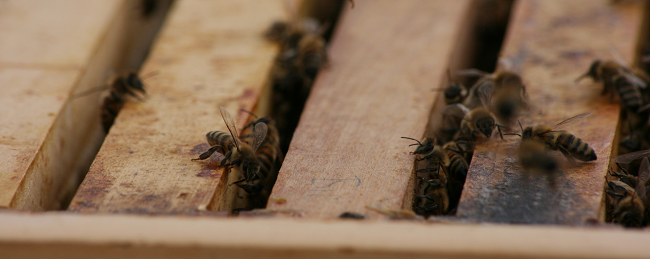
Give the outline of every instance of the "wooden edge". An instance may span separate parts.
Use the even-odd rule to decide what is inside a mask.
[[[152,256],[159,258],[207,258],[217,254],[231,258],[246,258],[252,256],[294,258],[306,257],[321,258],[336,256],[348,258],[402,258],[407,255],[411,258],[646,258],[650,255],[650,247],[646,245],[650,233],[643,231],[624,230],[619,228],[578,228],[475,224],[457,225],[402,221],[317,221],[270,218],[230,218],[220,219],[200,217],[151,217],[127,215],[79,215],[64,213],[29,214],[21,213],[1,213],[0,218],[0,253],[9,256],[4,258],[24,258],[32,256],[45,256],[54,252],[62,258],[80,258],[91,255],[95,258],[106,258],[114,256],[129,258]],[[612,240],[625,245],[612,245]]]

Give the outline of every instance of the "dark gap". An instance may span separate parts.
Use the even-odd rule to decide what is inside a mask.
[[[111,64],[101,68],[107,71],[111,71],[119,75],[125,75],[128,73],[137,73],[148,56],[154,40],[175,0],[142,0],[129,2],[126,8],[126,13],[121,14],[117,19],[126,22],[115,22],[124,27],[111,29],[111,31],[118,30],[123,30],[121,37],[128,39],[119,43],[120,45],[115,48],[119,51],[119,55]],[[64,194],[60,208],[62,210],[66,210],[87,173],[104,140],[105,134],[99,142],[95,141],[87,141],[88,146],[83,154],[81,161],[76,167],[75,181],[73,190]],[[76,98],[83,98],[84,96],[75,97],[74,94],[70,102],[74,102]],[[90,89],[89,94],[95,92],[94,87]],[[97,91],[96,95],[107,90],[99,88],[103,91]],[[111,125],[106,125],[105,129],[107,132]],[[107,107],[97,107],[104,110]],[[119,109],[113,111],[119,113]],[[98,116],[100,112],[98,109]]]
[[[249,193],[241,188],[237,188],[232,205],[232,213],[236,215],[240,212],[261,208],[265,208],[284,156],[288,148],[319,69],[326,64],[326,58],[317,51],[321,48],[299,48],[302,39],[307,39],[306,35],[319,35],[312,32],[306,33],[285,33],[289,31],[296,31],[279,29],[279,34],[273,41],[280,46],[280,50],[271,73],[267,89],[262,94],[256,108],[257,116],[268,116],[273,120],[279,134],[279,147],[281,155],[274,160],[272,168],[266,173],[261,174],[265,187],[262,191]],[[310,19],[317,21],[316,30],[323,30],[319,38],[326,45],[335,27],[344,4],[344,0],[308,0],[303,2],[295,15],[295,21],[277,21],[274,25],[282,23],[292,25]],[[258,159],[268,161],[263,154],[260,154],[261,147],[258,151]],[[308,46],[313,46],[319,45],[312,42]],[[269,124],[269,133],[273,125]],[[272,28],[271,23],[268,28]],[[281,24],[278,28],[283,28]]]
[[[449,67],[452,83],[461,83],[467,90],[476,82],[476,78],[464,77],[456,75],[457,71],[472,68],[491,73],[495,70],[501,48],[507,29],[514,0],[473,0],[466,23],[462,28],[469,28],[461,34],[451,59]],[[434,167],[437,162],[428,162],[424,160],[415,162],[413,210],[417,213],[426,217],[433,215],[455,215],[457,205],[461,195],[465,179],[461,173],[456,177],[449,178],[445,187],[435,187],[442,179],[438,179],[439,174],[435,172],[423,172],[424,168],[435,171]],[[451,140],[449,136],[440,133],[442,122],[442,111],[445,107],[445,93],[441,92],[431,112],[430,120],[425,133],[425,139],[435,140],[435,145],[440,145],[440,149]],[[461,152],[469,168],[473,152]],[[445,77],[439,88],[445,88],[450,84],[449,80]],[[443,209],[444,195],[448,197],[448,209]],[[453,162],[449,169],[455,168]],[[454,169],[448,173],[454,175]]]
[[[606,192],[603,198],[604,220],[628,227],[640,227],[647,226],[650,220],[647,210],[648,203],[640,204],[647,196],[642,198],[636,185],[643,186],[642,178],[639,174],[642,169],[642,157],[648,157],[648,153],[640,155],[631,155],[629,163],[622,163],[618,164],[614,161],[610,161],[609,170],[605,184]],[[648,123],[650,118],[650,109],[640,112],[628,109],[621,105],[621,114],[612,152],[612,158],[634,152],[650,149],[650,127]],[[650,5],[645,4],[644,17],[636,49],[636,56],[632,65],[641,71],[636,73],[646,73],[645,78],[641,78],[650,85],[650,80],[647,76],[650,72]],[[640,88],[642,103],[641,107],[650,104],[650,87]],[[627,207],[625,202],[629,196],[633,197]],[[638,207],[646,207],[644,211],[636,211]],[[621,187],[630,189],[621,192]],[[615,196],[622,195],[622,197]]]

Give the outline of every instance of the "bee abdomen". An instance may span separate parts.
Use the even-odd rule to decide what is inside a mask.
[[[211,131],[206,134],[206,138],[208,142],[211,146],[215,146],[218,145],[223,147],[225,151],[226,152],[232,149],[234,146],[231,135],[225,132],[219,131]]]
[[[448,151],[447,153],[450,159],[449,170],[454,178],[458,180],[464,181],[466,177],[468,170],[468,165],[466,161],[461,155],[457,153],[452,151]]]
[[[630,83],[624,76],[620,76],[615,79],[615,85],[620,98],[625,107],[632,108],[638,108],[643,104],[641,92],[639,90],[635,85]]]
[[[597,159],[595,152],[586,142],[580,139],[569,133],[563,132],[558,137],[556,141],[557,145],[562,147],[568,151],[573,157],[582,161],[592,161]]]

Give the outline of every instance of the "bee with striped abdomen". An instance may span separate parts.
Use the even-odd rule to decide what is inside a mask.
[[[263,190],[263,183],[261,187],[255,182],[265,179],[260,176],[261,165],[257,157],[256,152],[264,140],[267,134],[268,128],[265,123],[257,123],[252,126],[252,140],[248,143],[240,141],[234,120],[228,111],[224,107],[220,107],[220,111],[224,121],[231,135],[224,132],[217,131],[213,131],[206,134],[207,141],[212,147],[207,151],[201,154],[199,158],[191,160],[203,160],[209,158],[215,152],[220,151],[226,156],[219,165],[224,166],[229,166],[236,165],[245,178],[238,182],[243,182],[247,186],[254,186],[259,189],[251,190],[257,192]]]
[[[562,130],[559,130],[559,128],[580,120],[590,115],[590,113],[583,113],[569,118],[553,126],[544,125],[530,126],[523,128],[520,123],[522,130],[521,136],[522,138],[522,143],[525,140],[534,140],[544,144],[552,150],[559,150],[569,161],[573,162],[577,159],[583,161],[592,161],[597,159],[595,152],[587,143],[572,134]]]
[[[636,112],[643,104],[643,97],[640,88],[646,88],[648,82],[645,81],[646,75],[641,75],[639,70],[630,69],[614,61],[607,61],[595,60],[591,65],[588,71],[575,80],[578,82],[584,78],[589,77],[593,79],[594,81],[603,83],[603,90],[602,94],[610,93],[610,100],[613,100],[614,94],[617,93],[623,105],[624,106],[634,112]]]
[[[265,183],[259,182],[249,183],[242,180],[234,183],[251,194],[255,190],[259,190],[263,185],[272,186],[275,180],[276,176],[270,174],[276,161],[280,160],[280,163],[283,157],[280,150],[279,143],[279,133],[273,119],[267,117],[259,118],[248,111],[242,110],[257,118],[256,120],[250,123],[242,129],[242,139],[250,139],[254,135],[250,135],[253,128],[258,124],[262,123],[267,125],[268,131],[265,138],[255,153],[260,164],[260,180],[264,180]]]
[[[468,93],[464,86],[462,84],[458,83],[452,81],[450,70],[447,70],[448,83],[447,87],[443,88],[433,89],[433,91],[444,91],[444,96],[445,104],[449,105],[450,104],[459,103],[463,101],[466,97]]]

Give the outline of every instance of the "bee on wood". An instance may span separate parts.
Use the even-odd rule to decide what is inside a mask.
[[[416,141],[418,143],[410,145],[417,145],[416,150],[412,153],[416,155],[416,162],[415,171],[417,179],[415,192],[416,196],[414,201],[413,208],[416,213],[424,216],[445,214],[449,211],[450,203],[449,195],[447,187],[448,183],[446,168],[450,163],[449,158],[443,149],[439,145],[435,145],[433,140],[428,138],[421,142],[415,139],[406,137],[402,138]]]
[[[241,110],[248,113],[256,118],[256,120],[243,127],[241,139],[249,139],[255,136],[251,131],[260,123],[266,124],[267,128],[267,132],[266,136],[261,144],[257,149],[255,153],[261,167],[259,171],[260,179],[252,182],[245,182],[245,178],[239,181],[234,183],[245,190],[249,193],[255,193],[261,191],[262,187],[266,185],[272,185],[276,179],[275,175],[270,175],[272,168],[276,161],[281,161],[283,157],[280,150],[279,143],[279,133],[273,119],[266,117],[260,118],[247,111]]]
[[[260,175],[261,164],[257,157],[256,152],[265,139],[267,134],[268,128],[266,124],[262,122],[252,125],[252,141],[248,143],[240,141],[234,120],[230,114],[224,107],[220,107],[220,111],[224,121],[230,133],[218,131],[213,131],[206,134],[207,141],[212,147],[197,158],[191,160],[203,160],[208,158],[215,152],[219,151],[226,156],[220,163],[221,166],[237,166],[244,177],[241,181],[236,182],[238,186],[242,187],[248,192],[260,192],[263,188],[263,182],[264,178]],[[258,188],[248,190],[244,187],[253,187]]]
[[[140,78],[137,73],[131,72],[122,76],[118,76],[113,79],[109,85],[98,87],[73,95],[73,99],[79,97],[101,90],[110,89],[109,93],[104,99],[101,108],[101,123],[106,134],[113,124],[120,110],[123,108],[124,104],[128,98],[133,98],[139,101],[143,101],[146,96],[146,93],[142,79],[155,74],[158,72],[151,73],[150,75]]]
[[[462,118],[460,122],[456,139],[461,139],[469,141],[475,141],[482,136],[489,139],[496,128],[503,140],[503,135],[501,129],[503,126],[497,124],[497,120],[493,113],[484,107],[477,107],[471,110],[461,104],[454,104],[446,106],[443,110],[443,116],[444,124],[450,124],[448,123],[458,121],[458,118]]]
[[[522,130],[521,135],[514,133],[511,135],[518,135],[522,137],[522,142],[525,140],[534,140],[544,144],[552,150],[559,150],[570,162],[575,163],[575,159],[583,161],[592,161],[597,159],[595,152],[587,143],[572,134],[562,130],[559,130],[559,128],[580,120],[585,118],[591,114],[589,113],[583,113],[567,119],[553,126],[543,125],[538,125],[534,127],[530,126],[523,128],[520,123]]]
[[[362,214],[351,212],[345,212],[341,214],[340,213],[339,218],[344,219],[354,219],[358,220],[365,219],[365,216]]]
[[[559,166],[558,162],[553,156],[549,155],[544,144],[538,141],[530,139],[525,139],[527,140],[522,140],[519,146],[517,156],[518,156],[518,160],[521,165],[523,169],[529,172],[539,173],[547,175],[552,176],[556,173]]]
[[[602,82],[604,87],[602,94],[610,93],[610,100],[613,101],[614,95],[616,93],[623,104],[623,106],[635,112],[643,105],[643,98],[640,88],[646,89],[647,83],[643,78],[647,78],[647,75],[640,75],[640,70],[633,70],[628,68],[613,61],[607,61],[595,60],[591,65],[587,72],[576,79],[576,83],[587,77],[591,78],[596,82]]]
[[[466,97],[468,93],[464,86],[462,84],[453,82],[451,76],[450,70],[448,68],[447,72],[447,76],[449,82],[446,88],[433,89],[433,91],[444,91],[444,96],[445,104],[450,105],[448,104],[453,104],[462,102]]]
[[[506,71],[502,71],[491,74],[474,69],[470,69],[459,72],[463,75],[470,75],[481,76],[479,80],[473,85],[468,96],[463,103],[467,108],[472,109],[482,106],[494,113],[499,120],[509,124],[512,121],[519,111],[526,107],[526,97],[525,86],[521,77],[517,73]]]

